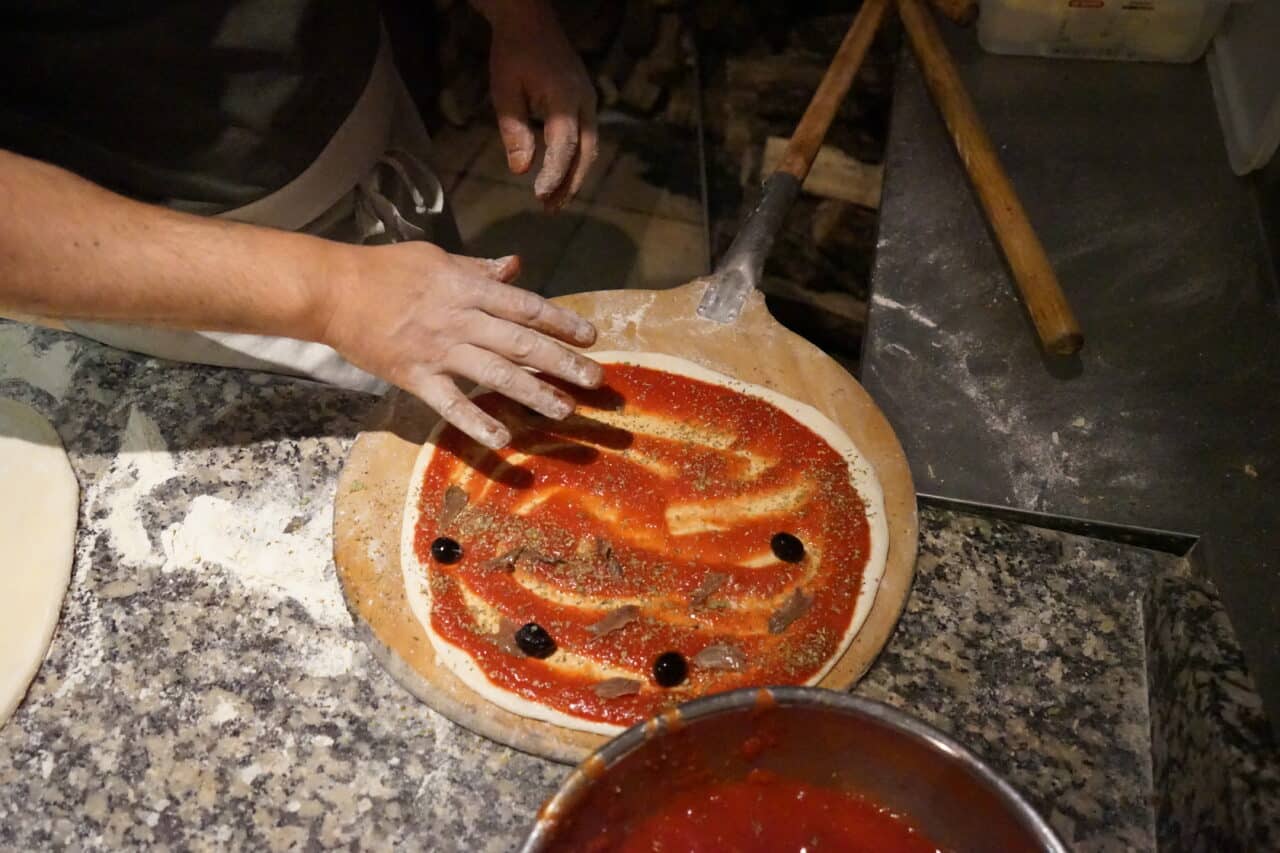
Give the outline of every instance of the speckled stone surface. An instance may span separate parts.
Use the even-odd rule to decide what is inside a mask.
[[[1157,578],[1145,596],[1154,783],[1158,814],[1158,840],[1162,849],[1183,851],[1280,850],[1280,768],[1276,743],[1216,590],[1200,578],[1183,574]]]
[[[968,516],[926,510],[915,587],[894,638],[855,692],[910,710],[975,751],[1018,788],[1075,850],[1280,850],[1280,800],[1275,781],[1280,762],[1217,595],[1208,583],[1192,576],[1186,560],[1123,545]]]
[[[1151,777],[1140,609],[1144,581],[1171,561],[1168,557],[1105,543],[968,517],[927,513],[912,600],[897,633],[858,692],[909,709],[953,736],[992,764],[1029,798],[1073,849],[1153,850],[1154,818],[1149,801]]]
[[[517,845],[538,806],[568,769],[497,746],[445,721],[401,690],[357,639],[330,562],[330,507],[336,474],[372,399],[283,378],[168,364],[116,352],[69,336],[0,322],[0,393],[32,404],[54,421],[83,488],[73,583],[48,657],[19,711],[0,732],[0,848],[297,849],[336,846],[505,851]],[[1276,838],[1265,794],[1274,779],[1268,744],[1233,741],[1220,720],[1248,718],[1250,695],[1212,687],[1232,672],[1229,634],[1223,656],[1199,652],[1160,698],[1183,715],[1165,716],[1163,754],[1194,768],[1200,746],[1228,743],[1239,757],[1202,795],[1155,796],[1147,680],[1162,647],[1188,648],[1147,635],[1145,621],[1176,612],[1150,592],[1161,579],[1186,577],[1183,562],[1137,549],[929,510],[922,517],[922,549],[916,586],[897,633],[857,692],[907,708],[979,752],[1037,804],[1075,849],[1154,850],[1157,831],[1193,808],[1231,838]]]

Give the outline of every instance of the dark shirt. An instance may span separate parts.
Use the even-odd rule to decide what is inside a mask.
[[[313,161],[351,110],[369,78],[379,41],[377,0],[0,0],[0,147],[59,165],[118,193],[207,215],[249,203],[285,185]]]

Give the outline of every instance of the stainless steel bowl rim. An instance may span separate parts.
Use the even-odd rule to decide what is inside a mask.
[[[881,702],[821,688],[779,686],[764,688],[744,688],[693,700],[675,708],[680,722],[685,723],[705,717],[770,704],[787,707],[827,708],[870,718],[951,758],[995,791],[1000,799],[1006,802],[1021,824],[1028,828],[1046,851],[1068,853],[1068,849],[1049,825],[1015,788],[998,775],[981,759],[947,735],[901,710]],[[544,849],[555,827],[556,817],[574,802],[582,791],[594,784],[600,773],[653,738],[662,736],[671,726],[660,716],[635,724],[599,748],[570,774],[550,800],[544,805],[534,826],[521,848],[521,853],[535,853]],[[594,768],[590,773],[583,769],[589,766]]]

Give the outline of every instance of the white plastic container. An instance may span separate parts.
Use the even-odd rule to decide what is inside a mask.
[[[1188,63],[1199,58],[1216,32],[1228,7],[1238,0],[983,0],[979,20],[979,40],[983,48],[994,53],[1159,62]]]
[[[1207,59],[1215,99],[1231,166],[1236,173],[1241,175],[1266,166],[1280,146],[1280,1],[1264,0],[1234,9],[1215,39]]]

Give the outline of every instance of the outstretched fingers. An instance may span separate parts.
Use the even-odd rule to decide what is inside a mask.
[[[424,370],[406,384],[406,390],[412,393],[441,415],[443,419],[479,443],[492,449],[500,449],[511,442],[511,432],[498,421],[483,411],[460,390],[452,378],[441,373],[428,373]]]
[[[476,290],[474,306],[491,315],[538,331],[577,346],[588,346],[595,342],[596,334],[594,327],[580,316],[537,295],[513,286],[494,282]]]
[[[446,366],[449,372],[464,377],[520,403],[545,416],[555,419],[563,419],[573,412],[574,402],[568,395],[493,352],[471,344],[462,344],[453,348],[446,359]]]
[[[484,314],[478,314],[470,321],[469,338],[474,344],[500,355],[514,363],[529,367],[581,387],[597,388],[603,380],[603,371],[599,364],[562,346],[543,334],[503,319]]]

